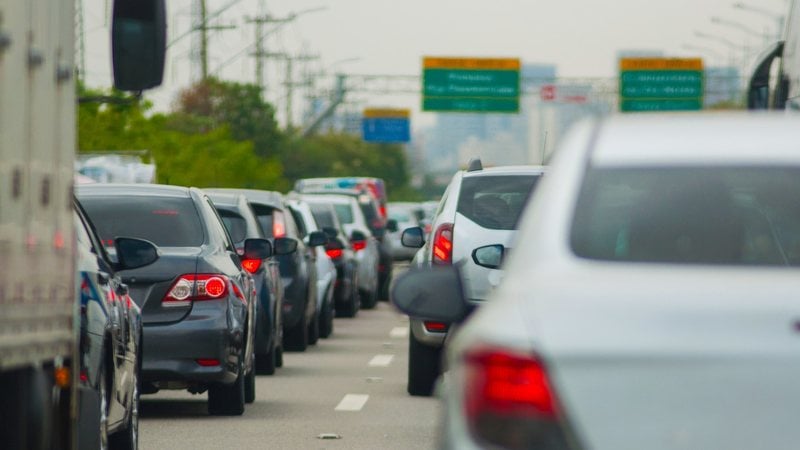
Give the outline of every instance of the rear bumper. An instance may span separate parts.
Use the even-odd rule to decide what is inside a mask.
[[[426,345],[434,347],[442,347],[444,343],[448,332],[432,332],[425,329],[423,320],[411,318],[410,321],[410,326],[411,332],[417,341]]]
[[[194,384],[217,383],[230,384],[236,380],[239,370],[239,356],[242,352],[244,329],[229,329],[225,315],[213,317],[206,316],[196,317],[191,314],[179,323],[162,325],[152,324],[144,326],[143,341],[142,382],[154,383],[163,388],[170,382]],[[217,359],[220,365],[208,366],[200,366],[197,359]]]

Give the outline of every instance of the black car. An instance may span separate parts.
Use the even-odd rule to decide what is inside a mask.
[[[337,317],[354,317],[360,309],[360,296],[358,290],[358,273],[357,266],[358,262],[350,241],[346,235],[331,204],[324,202],[316,201],[309,197],[302,197],[309,205],[316,223],[328,234],[329,241],[326,245],[326,253],[335,265],[337,273],[337,280],[334,291],[335,309]]]
[[[292,351],[305,351],[308,345],[317,343],[319,336],[319,312],[317,308],[317,286],[314,249],[303,241],[289,209],[284,200],[283,195],[277,192],[243,189],[208,189],[209,192],[232,193],[244,194],[250,204],[266,236],[271,239],[280,238],[290,238],[297,241],[297,252],[278,256],[279,266],[284,289],[283,316],[283,341],[284,349]]]
[[[243,260],[243,266],[253,276],[258,300],[255,306],[256,313],[255,342],[256,368],[259,374],[274,374],[276,367],[283,366],[282,321],[283,287],[277,258],[273,256],[266,259]],[[231,193],[208,192],[239,253],[242,254],[246,238],[266,238],[250,205],[242,194]],[[284,251],[296,248],[296,244],[291,238],[274,238],[273,247]]]
[[[159,246],[161,258],[150,266],[120,272],[123,282],[129,286],[132,298],[142,310],[143,332],[142,393],[154,393],[161,389],[184,389],[197,394],[208,391],[208,412],[217,415],[241,415],[245,404],[255,400],[255,377],[253,352],[255,290],[252,278],[242,265],[241,258],[262,259],[270,256],[272,249],[269,241],[262,239],[247,239],[244,244],[244,255],[239,255],[218,214],[206,194],[195,188],[155,185],[96,185],[78,186],[78,197],[105,243],[119,236],[131,236],[148,240]]]
[[[142,324],[139,308],[131,299],[127,287],[116,274],[116,270],[132,269],[154,263],[158,258],[158,251],[152,243],[138,239],[118,238],[109,244],[114,247],[118,262],[111,261],[94,229],[79,204],[75,203],[73,215],[75,227],[80,313],[79,357],[81,407],[79,417],[78,448],[107,448],[136,449],[138,441],[139,381],[142,350]]]

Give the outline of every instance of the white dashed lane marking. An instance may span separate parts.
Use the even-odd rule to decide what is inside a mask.
[[[369,395],[361,394],[346,394],[343,398],[335,408],[336,411],[360,411],[364,406],[369,399]]]
[[[396,327],[391,330],[389,334],[391,338],[403,338],[408,337],[409,329],[407,326],[405,327]]]
[[[395,355],[389,354],[380,354],[375,356],[369,361],[368,366],[373,367],[386,367],[390,365]]]

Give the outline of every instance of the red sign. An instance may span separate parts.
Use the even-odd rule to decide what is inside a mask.
[[[556,98],[556,85],[543,85],[540,89],[540,97],[542,101],[554,101]]]

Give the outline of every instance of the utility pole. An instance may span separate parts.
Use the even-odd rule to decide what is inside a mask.
[[[297,17],[293,15],[283,18],[275,18],[268,14],[258,17],[246,19],[246,22],[254,24],[255,28],[255,40],[254,44],[255,50],[251,55],[256,59],[255,72],[255,76],[256,84],[264,90],[266,89],[264,78],[265,59],[277,56],[274,54],[270,54],[265,48],[265,39],[263,27],[270,24],[284,24],[292,21]]]
[[[200,12],[200,22],[195,28],[195,30],[199,30],[201,35],[200,42],[201,77],[203,81],[209,77],[208,60],[208,49],[209,45],[208,40],[208,30],[224,30],[237,28],[233,25],[225,26],[211,26],[208,24],[209,16],[208,18],[206,0],[199,0]],[[233,2],[213,15],[216,16],[236,2]]]
[[[300,86],[305,86],[310,81],[307,79],[302,82],[296,84],[293,80],[293,61],[310,61],[319,59],[318,55],[303,54],[292,57],[287,55],[286,60],[286,79],[285,83],[287,91],[286,94],[286,125],[287,129],[291,129],[293,125],[292,123],[293,105],[293,92],[295,87]]]

